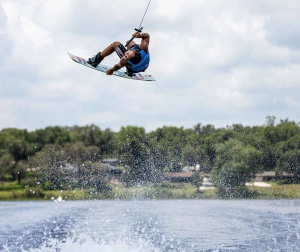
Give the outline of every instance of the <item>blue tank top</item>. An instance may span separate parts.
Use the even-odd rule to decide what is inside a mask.
[[[133,72],[140,72],[144,70],[144,69],[148,67],[150,60],[150,56],[149,52],[148,55],[145,51],[141,50],[139,46],[136,45],[129,49],[130,50],[138,50],[140,52],[141,56],[141,60],[138,64],[134,64],[129,60],[126,61],[131,65],[130,71],[131,70]]]

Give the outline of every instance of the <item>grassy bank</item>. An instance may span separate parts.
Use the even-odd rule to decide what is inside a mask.
[[[63,200],[76,200],[99,199],[124,200],[140,200],[163,199],[192,199],[197,198],[201,199],[210,198],[217,198],[216,190],[210,190],[196,194],[196,189],[192,184],[186,183],[175,184],[165,183],[157,185],[134,187],[126,187],[122,185],[111,185],[112,190],[106,193],[100,193],[93,191],[75,190],[65,191],[67,190],[47,191],[42,190],[38,187],[33,188],[31,187],[25,188],[20,186],[15,183],[6,183],[5,186],[0,186],[0,200],[35,200],[41,199],[46,200],[57,199],[60,195]]]
[[[29,187],[25,188],[12,181],[11,183],[0,184],[0,200],[50,200],[57,199],[60,195],[63,200],[80,200],[99,199],[122,200],[140,200],[163,199],[220,199],[216,189],[211,189],[196,193],[196,188],[192,184],[186,183],[180,183],[176,184],[166,183],[155,185],[136,187],[126,187],[122,185],[112,185],[112,191],[105,193],[98,193],[94,191],[75,190],[65,191],[42,191],[39,187],[31,188]],[[292,185],[283,185],[275,183],[272,183],[272,187],[254,187],[248,188],[257,199],[273,199],[300,198],[300,184]]]
[[[276,199],[289,198],[293,199],[300,198],[300,184],[279,184],[275,182],[269,183],[273,186],[269,187],[255,187],[255,191],[258,192],[258,198],[261,199]]]

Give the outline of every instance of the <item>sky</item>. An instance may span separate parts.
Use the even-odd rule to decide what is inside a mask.
[[[126,42],[140,24],[149,0],[99,0],[95,1],[73,0],[0,0],[0,130],[6,128],[19,128],[31,131],[49,126],[82,126],[94,124],[102,129],[109,128],[117,132],[122,126],[132,125],[142,127],[149,131],[165,126],[192,128],[199,123],[203,125],[212,124],[217,128],[240,123],[246,126],[264,125],[268,116],[275,116],[277,121],[285,118],[300,123],[300,0],[294,0],[162,0],[152,0],[142,24],[144,31],[150,34],[150,48],[151,62],[147,72],[156,78],[156,82],[135,81],[108,75],[74,63],[68,56],[67,51],[86,59],[101,51],[114,41]],[[115,53],[103,60],[103,64],[112,66],[119,61]],[[134,39],[138,44],[140,39]]]

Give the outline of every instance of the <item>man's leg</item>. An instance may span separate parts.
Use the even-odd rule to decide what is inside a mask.
[[[108,56],[114,52],[115,52],[118,47],[119,47],[121,43],[116,41],[117,42],[114,42],[101,52],[101,57],[104,58]]]
[[[98,54],[91,58],[89,58],[88,63],[93,66],[96,67],[100,64],[103,59],[111,54],[115,51],[116,51],[120,58],[124,55],[120,56],[120,53],[117,52],[121,50],[118,50],[119,46],[120,48],[121,43],[116,41],[117,42],[114,42],[101,52],[97,53]]]
[[[127,46],[126,49],[128,50],[137,43],[133,42],[135,41],[131,41]],[[128,42],[127,40],[126,45]]]

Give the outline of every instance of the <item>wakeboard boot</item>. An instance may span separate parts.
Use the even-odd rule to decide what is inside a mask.
[[[101,52],[98,53],[91,58],[88,59],[87,63],[93,66],[93,67],[97,67],[101,62],[103,59],[101,55]]]

